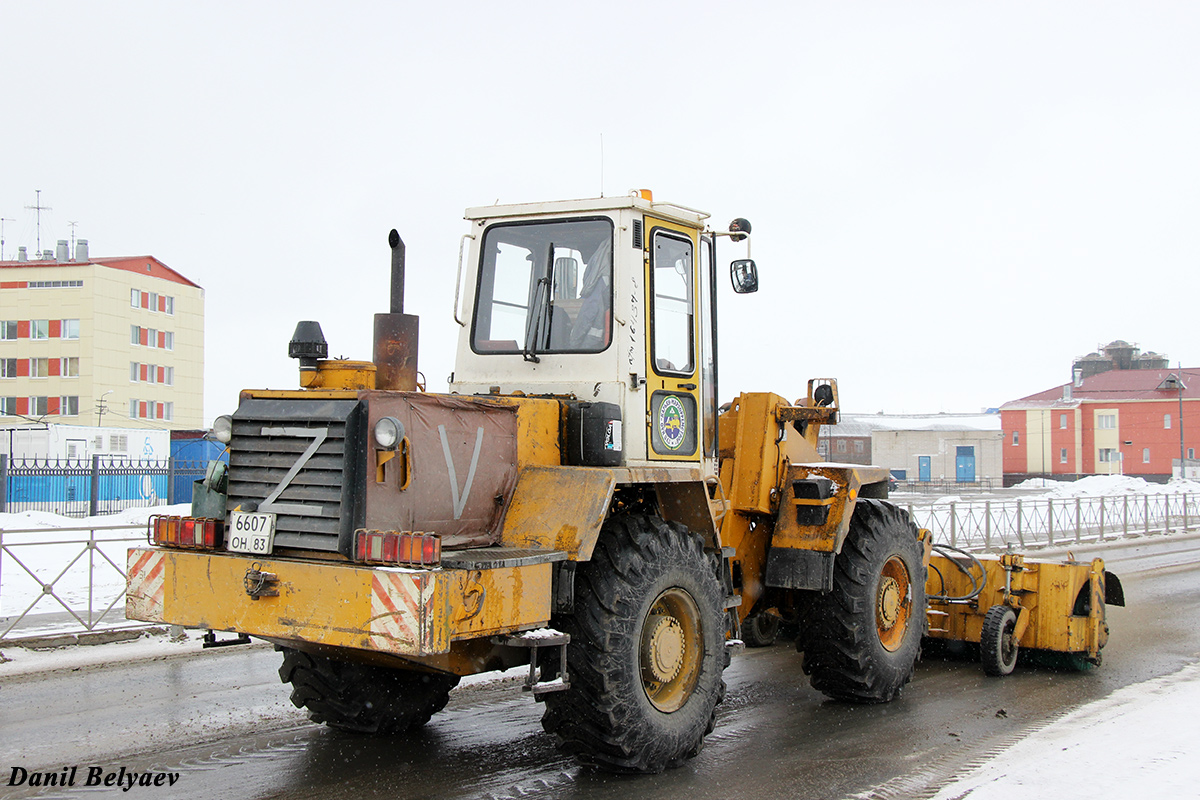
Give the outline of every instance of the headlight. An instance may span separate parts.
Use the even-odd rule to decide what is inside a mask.
[[[227,444],[231,441],[233,422],[231,415],[223,415],[214,420],[211,433],[213,439],[223,444]]]
[[[389,416],[378,419],[373,431],[376,444],[379,449],[388,450],[394,450],[405,435],[404,427],[398,419]]]

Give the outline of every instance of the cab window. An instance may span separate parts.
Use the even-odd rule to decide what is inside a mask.
[[[612,340],[612,222],[605,218],[495,225],[487,229],[482,242],[478,286],[472,332],[472,349],[478,353],[594,353],[606,350]]]

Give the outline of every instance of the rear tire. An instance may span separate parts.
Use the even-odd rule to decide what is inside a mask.
[[[906,512],[887,502],[861,498],[855,506],[848,535],[835,562],[832,592],[813,597],[806,625],[796,646],[804,651],[804,670],[814,688],[835,699],[866,703],[890,702],[912,677],[925,627],[925,572],[917,529]]]
[[[994,605],[986,612],[980,636],[980,650],[982,665],[985,673],[990,676],[1000,677],[1008,675],[1014,671],[1018,656],[1019,647],[1013,636],[1017,617],[1013,609],[1005,605]]]
[[[381,667],[310,654],[288,648],[281,648],[285,658],[279,672],[281,680],[292,685],[291,701],[298,708],[307,708],[311,720],[337,729],[368,734],[387,734],[400,733],[422,726],[448,703],[448,693],[459,681],[458,676]]]
[[[700,752],[704,736],[713,729],[716,706],[724,696],[723,670],[727,663],[723,594],[710,559],[704,552],[701,539],[680,525],[649,516],[624,515],[606,521],[590,562],[579,563],[575,582],[574,615],[555,620],[555,626],[571,634],[568,655],[571,689],[545,695],[544,729],[560,737],[562,748],[586,764],[616,772],[658,772],[680,765]]]

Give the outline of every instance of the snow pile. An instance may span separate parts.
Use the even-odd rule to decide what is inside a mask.
[[[33,510],[17,513],[0,513],[0,531],[8,531],[53,528],[101,528],[119,526],[133,526],[144,528],[150,516],[163,514],[180,516],[190,514],[190,504],[179,504],[170,506],[159,506],[127,509],[116,513],[80,518],[67,517],[49,512]]]
[[[1082,478],[1073,482],[1058,482],[1046,496],[1060,497],[1111,496],[1129,494],[1165,494],[1200,493],[1200,483],[1189,480],[1173,480],[1167,485],[1148,482],[1141,478],[1121,475],[1095,475]]]
[[[1195,715],[1200,706],[1200,664],[1193,664],[1174,674],[1121,689],[1106,698],[1082,707],[1022,740],[965,776],[944,787],[932,800],[1008,800],[1020,796],[1054,798],[1086,796],[1092,800],[1127,800],[1131,798],[1168,798],[1194,796],[1200,781],[1200,724]]]
[[[1042,489],[1058,487],[1063,485],[1068,482],[1042,478],[1031,478],[1013,485],[1012,489],[1027,490]]]

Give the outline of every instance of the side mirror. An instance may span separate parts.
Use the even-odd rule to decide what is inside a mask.
[[[758,291],[758,280],[755,262],[751,258],[732,261],[730,268],[730,275],[733,288],[736,293],[752,293]]]

